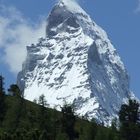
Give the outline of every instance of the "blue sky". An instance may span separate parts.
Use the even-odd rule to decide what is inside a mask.
[[[21,67],[21,63],[24,59],[26,54],[25,46],[32,43],[36,42],[38,38],[45,35],[45,22],[50,11],[53,6],[56,2],[55,0],[0,0],[0,57],[1,55],[0,62],[0,73],[4,75],[5,79],[6,87],[8,87],[8,85],[16,82],[16,77],[17,73]],[[140,82],[140,74],[139,76],[140,68],[140,38],[139,40],[140,34],[140,0],[119,0],[115,1],[111,0],[79,0],[80,4],[87,13],[89,13],[93,20],[104,29],[107,33],[112,42],[119,53],[127,69],[130,76],[130,83],[131,89],[136,95],[136,96],[140,98],[140,92],[139,94],[140,88],[139,84]]]

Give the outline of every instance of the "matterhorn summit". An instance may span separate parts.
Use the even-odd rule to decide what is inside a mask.
[[[129,87],[129,78],[126,70],[116,50],[111,43],[107,36],[106,32],[93,21],[90,17],[77,3],[72,0],[60,0],[53,8],[48,17],[46,24],[46,38],[41,38],[37,44],[32,44],[31,46],[27,46],[27,56],[25,62],[23,63],[22,70],[18,75],[18,84],[23,91],[26,99],[33,101],[34,99],[38,99],[40,95],[44,94],[49,105],[52,108],[56,107],[58,109],[62,106],[65,101],[70,104],[74,104],[76,112],[79,116],[84,116],[90,119],[94,118],[100,123],[109,124],[113,118],[118,116],[118,112],[122,103],[129,98],[130,98],[131,94]]]

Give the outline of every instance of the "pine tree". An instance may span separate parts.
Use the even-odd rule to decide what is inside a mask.
[[[6,110],[5,99],[4,84],[3,80],[5,79],[1,76],[0,77],[0,126],[1,128],[2,124],[5,114]]]
[[[78,138],[78,134],[75,130],[75,128],[76,118],[74,114],[74,110],[72,106],[73,105],[69,105],[65,104],[63,108],[62,106],[62,122],[63,128],[66,134],[68,135],[69,139],[70,140],[75,140],[73,139]]]
[[[4,94],[4,79],[0,74],[0,95],[3,94]]]
[[[48,127],[46,122],[47,114],[46,108],[45,108],[47,104],[47,102],[44,95],[42,94],[39,98],[38,103],[40,106],[40,114],[39,112],[40,120],[40,129],[43,131],[44,130],[48,131]]]
[[[22,96],[21,92],[19,88],[16,84],[14,84],[10,85],[10,88],[8,90],[10,95],[17,96],[17,97],[21,97]]]
[[[136,140],[140,139],[140,133],[139,135],[140,129],[140,124],[139,119],[140,115],[139,110],[139,106],[140,106],[138,102],[135,101],[137,100],[129,100],[129,103],[127,104],[122,105],[121,108],[120,112],[119,113],[120,127],[120,132],[122,137],[126,140]]]
[[[44,95],[43,94],[39,97],[38,104],[40,105],[44,108],[47,104],[47,102]]]

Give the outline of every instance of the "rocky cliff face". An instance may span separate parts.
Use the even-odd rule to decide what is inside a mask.
[[[27,57],[23,65],[22,70],[18,75],[18,84],[23,91],[26,99],[31,100],[38,98],[42,94],[44,94],[50,107],[56,107],[58,108],[63,105],[64,101],[75,104],[76,109],[76,113],[81,116],[85,116],[90,119],[95,118],[98,122],[103,123],[106,125],[110,123],[110,122],[113,117],[117,117],[117,113],[120,107],[124,100],[128,99],[131,95],[129,89],[129,79],[125,68],[116,51],[107,36],[104,30],[100,28],[78,4],[72,1],[66,0],[62,0],[56,4],[50,13],[47,20],[46,33],[46,38],[41,38],[37,44],[29,46],[27,46]]]

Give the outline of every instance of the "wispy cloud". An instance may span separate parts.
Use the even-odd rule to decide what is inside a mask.
[[[140,11],[140,0],[138,0],[138,3],[136,9],[134,11],[135,13],[139,13]]]
[[[29,20],[24,18],[22,14],[16,8],[12,7],[5,7],[4,5],[0,5],[0,51],[4,52],[5,53],[0,53],[1,57],[0,55],[1,62],[8,64],[11,72],[16,73],[20,71],[21,69],[22,63],[25,59],[26,55],[26,46],[31,44],[32,43],[36,43],[38,39],[38,38],[46,36],[45,35],[45,19],[40,20],[38,23],[34,24],[32,24]]]

